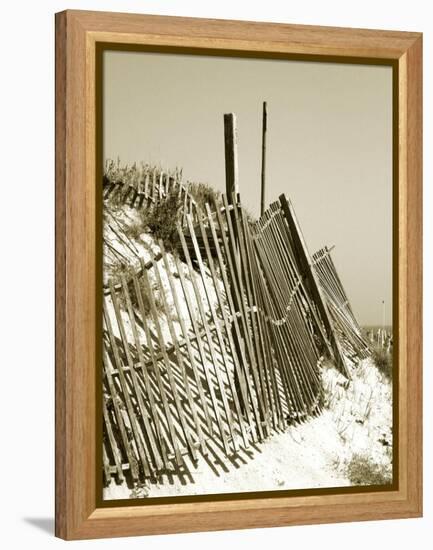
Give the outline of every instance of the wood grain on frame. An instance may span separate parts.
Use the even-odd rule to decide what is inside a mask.
[[[422,314],[422,34],[415,33],[196,19],[96,12],[66,11],[56,15],[56,535],[65,539],[73,539],[259,527],[420,516],[422,512],[422,382],[421,378]],[[133,506],[99,507],[95,483],[96,445],[96,368],[99,313],[96,309],[100,262],[97,256],[96,116],[95,108],[96,42],[175,48],[184,47],[261,56],[372,63],[393,65],[398,102],[397,123],[394,152],[398,151],[398,163],[393,163],[398,175],[398,227],[394,226],[398,249],[398,376],[399,384],[398,423],[398,489],[390,491],[293,496],[289,497],[222,500]]]

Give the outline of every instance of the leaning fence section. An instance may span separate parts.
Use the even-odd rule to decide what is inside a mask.
[[[339,276],[331,255],[331,251],[327,246],[313,254],[313,264],[330,312],[334,333],[339,340],[345,356],[354,361],[368,357],[370,354],[370,350],[354,314],[350,303]]]
[[[299,421],[320,412],[321,406],[322,389],[319,370],[319,364],[326,345],[320,321],[315,312],[305,286],[302,274],[288,236],[289,229],[280,202],[272,204],[254,227],[251,235],[246,234],[249,241],[250,271],[251,286],[257,309],[259,340],[264,351],[262,360],[269,363],[269,358],[273,358],[273,365],[269,364],[270,381],[269,386],[273,388],[274,374],[277,371],[283,389],[285,416],[286,421]],[[281,400],[276,392],[269,392],[268,402],[273,413],[281,411]]]

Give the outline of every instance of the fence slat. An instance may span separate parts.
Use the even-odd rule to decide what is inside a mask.
[[[103,396],[102,403],[104,426],[110,445],[117,472],[117,478],[119,483],[124,481],[122,466],[122,460],[120,452],[114,436],[112,426],[110,421],[106,403],[106,398],[104,394]],[[108,483],[109,478],[107,478]]]

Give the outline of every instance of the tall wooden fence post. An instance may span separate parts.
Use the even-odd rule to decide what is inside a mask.
[[[224,114],[224,126],[225,160],[226,186],[227,207],[233,204],[233,196],[236,202],[239,192],[238,160],[237,143],[237,132],[236,115],[233,113]],[[227,218],[231,217],[234,230],[234,243],[231,242],[232,253],[235,265],[239,265],[240,258],[239,255],[239,236],[237,232],[236,223],[233,209],[231,212],[226,211]],[[232,334],[238,358],[243,356],[243,344],[236,333],[235,328],[233,323]],[[241,399],[241,405],[242,413],[245,414],[245,407],[242,399],[241,384],[237,371],[235,369],[234,376],[235,387],[238,395]],[[237,282],[232,280],[231,285],[233,299],[237,313],[241,311],[241,305],[237,300],[236,295],[233,289]]]
[[[237,144],[237,132],[236,115],[233,113],[224,114],[224,132],[225,154],[226,191],[228,206],[233,205],[233,197],[236,197],[236,202],[239,192],[238,159]],[[233,254],[238,264],[239,260],[239,235],[238,237],[233,211],[227,212],[227,216],[231,216],[234,229],[234,233]]]
[[[225,162],[226,184],[226,193],[229,204],[232,203],[233,194],[237,195],[239,191],[238,174],[237,138],[237,134],[236,115],[233,113],[224,114],[224,129],[225,151]]]
[[[265,183],[266,161],[266,144],[267,122],[267,102],[263,102],[262,132],[262,156],[261,179],[261,204],[260,215],[263,216],[265,209]]]

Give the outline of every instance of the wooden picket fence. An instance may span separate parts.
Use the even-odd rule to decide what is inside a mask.
[[[323,392],[320,375],[320,364],[324,356],[332,357],[342,372],[348,375],[344,354],[363,356],[367,351],[358,332],[356,322],[329,255],[321,251],[311,258],[305,245],[291,204],[283,195],[253,224],[248,221],[238,196],[222,197],[222,205],[204,211],[187,212],[178,227],[179,254],[168,254],[160,241],[160,253],[146,262],[140,257],[140,267],[128,281],[124,276],[116,286],[110,283],[104,291],[103,325],[104,329],[103,373],[104,473],[106,484],[114,474],[119,482],[124,480],[126,470],[134,482],[157,478],[163,472],[182,472],[187,454],[193,463],[201,456],[211,462],[217,454],[232,457],[290,424],[303,421],[321,412]],[[131,205],[139,204],[138,193],[147,197],[145,188],[131,197]]]

